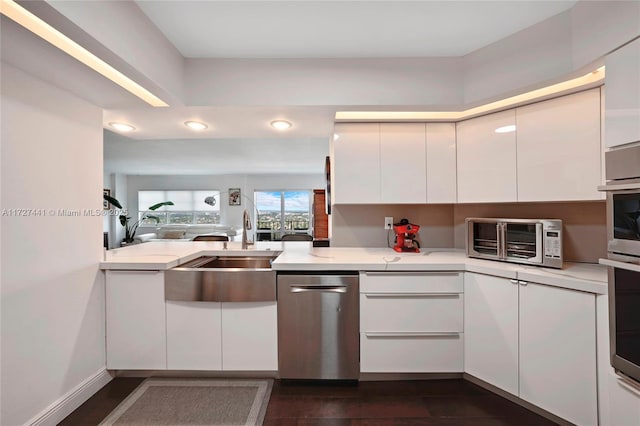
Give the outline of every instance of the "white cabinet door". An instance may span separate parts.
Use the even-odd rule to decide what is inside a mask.
[[[392,373],[411,372],[462,372],[464,368],[463,363],[463,279],[461,274],[456,272],[435,272],[431,273],[409,272],[360,272],[360,318],[361,338],[360,367],[362,372]]]
[[[593,294],[536,284],[520,285],[520,398],[540,407],[573,423],[581,425],[597,425],[598,419],[596,345],[596,330],[595,295]]]
[[[361,356],[360,367],[362,372],[376,373],[443,372],[448,373],[464,371],[463,360],[463,333],[383,333],[367,332],[361,334]]]
[[[349,204],[380,203],[380,123],[337,123],[335,127],[335,133],[338,137],[333,143],[333,153],[332,170],[334,186],[332,190],[333,202],[337,204]]]
[[[640,425],[640,387],[632,385],[621,379],[610,366],[606,374],[609,394],[609,418],[605,419],[602,424],[613,426],[617,426]]]
[[[238,371],[242,370],[261,371],[276,371],[278,367],[277,344],[277,312],[276,301],[272,302],[244,302],[222,303],[222,365],[224,370]]]
[[[599,200],[604,198],[603,193],[597,191],[597,186],[601,184],[601,127],[600,88],[586,91],[518,108],[516,112],[517,132],[517,167],[518,201],[554,201]]]
[[[465,339],[464,358],[465,372],[502,389],[514,395],[518,396],[518,285],[507,279],[473,273],[465,273],[464,329]]]
[[[609,148],[633,142],[640,141],[640,38],[606,56],[605,63],[606,67],[605,88],[606,92],[605,113],[605,146]]]
[[[181,302],[167,301],[166,305],[167,317],[167,368],[171,370],[222,370],[221,332],[221,310],[219,302]]]
[[[165,303],[164,296],[164,273],[157,271],[106,271],[106,341],[107,369],[160,370],[167,368],[166,355]]]
[[[455,203],[457,199],[456,154],[456,128],[455,123],[428,123],[426,126],[426,183],[427,203]]]
[[[457,173],[458,203],[485,202],[509,202],[517,200],[516,176],[516,137],[515,132],[497,133],[497,129],[510,125],[515,125],[515,111],[513,109],[459,122],[456,126],[457,138]]]
[[[425,178],[427,174],[426,165],[425,123],[380,123],[380,151],[381,203],[406,203],[421,204],[426,202],[427,183]]]

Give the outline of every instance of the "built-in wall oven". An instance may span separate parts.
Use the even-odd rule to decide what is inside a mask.
[[[486,218],[466,218],[466,252],[468,256],[489,259],[551,267],[562,268],[563,263],[562,250],[562,221],[557,219],[508,219]]]
[[[608,281],[611,364],[618,373],[640,382],[640,145],[610,151],[605,154],[607,175],[607,185],[600,189],[607,191],[607,213],[608,259],[600,261],[609,267]]]

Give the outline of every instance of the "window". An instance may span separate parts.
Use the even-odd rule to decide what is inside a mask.
[[[257,223],[256,228],[256,240],[279,240],[284,234],[299,233],[309,233],[310,229],[311,205],[311,190],[304,190],[302,191],[255,191],[255,198]]]
[[[151,214],[159,218],[158,224],[216,224],[220,223],[220,191],[216,190],[211,190],[205,191],[200,190],[196,191],[138,191],[138,212],[140,219],[146,213]],[[153,212],[149,213],[148,208],[153,205],[165,201],[171,201],[175,204],[172,206],[164,206]],[[144,220],[141,225],[153,226],[157,223],[152,220]]]

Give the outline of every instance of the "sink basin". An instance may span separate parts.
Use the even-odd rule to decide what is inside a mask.
[[[195,267],[198,268],[240,268],[244,269],[248,268],[255,269],[259,269],[266,268],[271,269],[271,264],[275,257],[255,256],[224,256],[226,257],[218,256],[217,257],[213,257],[209,260]]]
[[[271,269],[271,264],[277,255],[261,256],[203,256],[181,265],[165,272],[165,299],[170,301],[243,302],[276,301],[276,272]]]

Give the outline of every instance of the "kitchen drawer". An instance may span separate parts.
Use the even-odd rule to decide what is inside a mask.
[[[360,295],[360,331],[379,332],[463,332],[463,295],[458,293],[366,293]]]
[[[422,372],[426,373],[443,372],[463,372],[463,333],[371,333],[363,332],[360,339],[361,349],[361,373],[403,373]]]
[[[401,293],[405,292],[412,293],[463,293],[463,275],[459,272],[432,272],[428,273],[422,272],[362,272],[360,275],[360,293]]]

